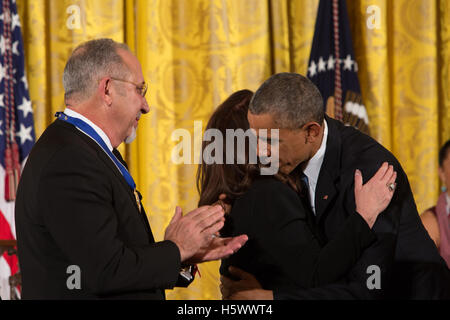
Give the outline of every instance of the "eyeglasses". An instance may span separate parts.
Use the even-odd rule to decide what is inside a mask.
[[[133,82],[126,80],[116,78],[112,77],[109,77],[113,80],[124,82],[126,82],[134,85],[136,88],[139,94],[143,97],[145,97],[148,88],[148,84],[144,82],[141,84],[136,84]]]

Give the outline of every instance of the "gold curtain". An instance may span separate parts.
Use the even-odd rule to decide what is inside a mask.
[[[121,146],[138,186],[144,197],[144,203],[156,240],[163,240],[164,231],[178,204],[187,212],[196,207],[198,196],[195,186],[196,164],[176,164],[171,161],[172,150],[179,141],[171,140],[174,129],[188,129],[193,143],[200,144],[201,136],[194,129],[194,121],[202,121],[196,125],[203,128],[215,107],[232,92],[244,88],[254,90],[274,72],[290,71],[305,74],[313,35],[318,0],[41,0],[17,0],[25,47],[27,76],[33,105],[37,138],[52,120],[54,112],[63,109],[62,70],[71,50],[82,41],[100,37],[107,37],[127,43],[142,63],[145,78],[150,84],[148,99],[152,111],[141,119],[137,139],[131,146]],[[438,148],[450,135],[450,6],[446,0],[352,0],[347,3],[363,98],[368,110],[372,135],[396,155],[407,173],[420,211],[435,203],[439,190],[437,155]],[[187,289],[166,290],[168,299],[219,299],[218,280],[218,261],[200,265],[201,276]]]

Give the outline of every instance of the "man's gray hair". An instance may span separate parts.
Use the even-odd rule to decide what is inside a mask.
[[[66,64],[63,75],[63,84],[65,92],[65,99],[74,98],[78,100],[83,100],[91,96],[97,86],[97,82],[103,77],[108,76],[120,78],[124,77],[129,73],[129,69],[117,51],[120,49],[130,51],[127,45],[113,41],[112,39],[98,39],[85,42],[78,46],[73,52]]]
[[[279,73],[272,76],[262,84],[253,96],[249,106],[250,112],[255,115],[266,114],[270,114],[274,116],[274,121],[280,128],[293,129],[301,128],[306,123],[312,121],[322,124],[324,117],[323,99],[318,89],[312,82],[302,75],[294,73]]]

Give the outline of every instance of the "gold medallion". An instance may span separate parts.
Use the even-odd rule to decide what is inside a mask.
[[[134,189],[134,193],[136,202],[139,210],[141,213],[141,205],[139,196],[136,189]]]

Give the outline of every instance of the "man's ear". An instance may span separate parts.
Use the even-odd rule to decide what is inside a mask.
[[[320,137],[321,132],[322,130],[322,126],[317,123],[318,122],[312,121],[307,123],[302,127],[305,129],[306,133],[306,137],[309,142],[313,142]]]
[[[111,87],[111,79],[106,77],[102,79],[101,79],[97,88],[97,92],[100,98],[104,101],[107,106],[110,106],[112,104]]]

